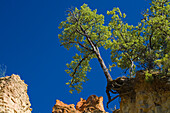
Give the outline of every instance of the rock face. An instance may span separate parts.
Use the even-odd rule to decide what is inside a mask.
[[[158,74],[153,75],[153,79],[147,82],[145,79],[145,75],[144,72],[140,71],[138,72],[137,72],[136,76],[133,80],[133,82],[131,82],[133,86],[133,88],[131,87],[132,92],[129,91],[129,94],[124,94],[126,95],[120,94],[121,96],[120,109],[114,111],[113,113],[170,113],[170,76],[168,76],[164,78],[160,78]]]
[[[92,95],[90,96],[89,96],[87,100],[86,100],[82,98],[81,98],[79,102],[77,104],[75,109],[74,105],[75,106],[74,104],[69,105],[65,104],[62,102],[58,100],[56,100],[56,104],[54,105],[52,113],[106,113],[103,106],[103,97],[97,97],[96,95]]]
[[[16,75],[12,74],[14,75],[3,77],[4,78],[0,78],[0,113],[31,113],[32,109],[29,107],[31,106],[28,95],[27,94],[27,85],[23,82],[25,81],[22,81],[18,75]]]
[[[59,100],[56,100],[56,104],[54,105],[52,113],[80,113],[75,109],[74,105],[75,106],[74,104],[68,105]]]
[[[103,105],[103,97],[97,97],[96,95],[92,95],[90,96],[89,96],[87,100],[86,100],[82,98],[80,100],[77,104],[76,107],[76,109],[82,112],[92,112],[96,110],[101,111],[101,112],[105,111]]]

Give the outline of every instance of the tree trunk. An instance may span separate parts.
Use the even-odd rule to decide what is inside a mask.
[[[93,50],[96,55],[101,67],[102,68],[104,73],[107,80],[107,84],[108,83],[113,80],[112,79],[112,78],[103,60],[100,54],[99,48],[95,46],[94,42],[92,40],[91,42],[90,36],[88,36],[86,32],[82,27],[81,25],[80,28],[81,30],[84,34],[81,35],[84,35],[93,49]],[[78,33],[82,34],[80,32]]]
[[[112,78],[109,72],[109,71],[106,66],[101,56],[98,48],[97,49],[96,55],[99,62],[101,66],[101,68],[102,68],[104,73],[107,80],[107,83],[113,80],[112,79]]]

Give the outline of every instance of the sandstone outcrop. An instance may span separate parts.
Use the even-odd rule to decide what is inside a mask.
[[[25,81],[22,81],[18,75],[14,75],[13,73],[13,75],[0,78],[0,113],[31,113],[32,109],[29,107],[31,106],[28,95],[27,94],[27,85],[23,82]]]
[[[115,110],[113,113],[170,113],[170,75],[161,77],[159,74],[159,73],[152,74],[152,79],[148,81],[146,81],[144,71],[140,71],[136,73],[136,77],[128,80],[125,83],[121,84],[118,91],[121,99],[120,105],[120,109]]]
[[[86,100],[82,98],[81,98],[79,102],[77,104],[75,109],[75,105],[73,104],[69,105],[65,104],[62,102],[58,100],[56,100],[56,104],[54,105],[52,113],[106,113],[103,106],[103,97],[99,97],[95,95],[90,95],[92,96],[89,96],[87,100]]]
[[[56,100],[56,104],[54,105],[52,113],[80,113],[75,109],[75,105],[73,104],[68,105],[59,100]]]
[[[99,97],[95,95],[90,95],[92,96],[89,96],[87,100],[86,100],[82,98],[80,100],[77,104],[76,107],[76,109],[82,112],[90,111],[91,112],[95,110],[101,111],[101,112],[105,111],[103,105],[103,97]]]

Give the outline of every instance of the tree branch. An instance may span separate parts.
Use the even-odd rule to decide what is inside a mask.
[[[70,13],[73,18],[75,18],[75,19],[78,23],[78,20],[74,13],[73,13],[70,11],[71,9],[70,10],[66,11]]]
[[[149,48],[150,46],[149,51],[152,50],[152,41],[151,40],[153,35],[153,31],[152,31],[150,36],[149,39]]]
[[[130,62],[131,62],[131,66],[132,67],[128,68],[130,73],[130,77],[131,77],[133,70],[134,64],[133,60],[137,58],[136,56],[134,59],[129,58],[129,56],[126,52],[125,54]],[[127,71],[127,70],[126,69],[126,71]]]
[[[74,79],[74,75],[76,74],[78,68],[85,59],[87,59],[90,54],[93,54],[91,53],[88,54],[82,59],[81,60],[77,65],[74,70],[73,74],[71,75]],[[71,85],[72,83],[74,81],[71,81]]]
[[[77,32],[82,35],[85,36],[85,34],[81,33],[77,28],[76,30]]]
[[[85,46],[79,42],[77,41],[71,41],[66,43],[60,44],[62,45],[60,46],[65,45],[72,43],[77,43],[78,44],[85,49],[89,51],[92,51],[93,53],[93,50]]]
[[[97,49],[96,49],[94,42],[91,41],[90,36],[87,35],[86,31],[82,28],[82,26],[80,25],[80,28],[82,32],[81,32],[78,29],[75,30],[82,35],[85,36],[91,46],[93,48],[94,52],[97,52]],[[82,33],[83,32],[83,33]]]
[[[123,39],[125,42],[126,44],[127,42],[124,37],[122,33],[121,32],[120,30],[120,34]]]

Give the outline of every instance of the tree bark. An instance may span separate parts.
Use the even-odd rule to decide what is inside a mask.
[[[109,71],[106,66],[103,59],[102,58],[98,47],[95,47],[94,43],[91,41],[89,36],[87,34],[86,37],[88,41],[92,47],[94,51],[94,52],[96,55],[102,69],[104,73],[107,80],[107,83],[113,80],[112,79],[112,78],[109,72]]]
[[[101,68],[102,68],[104,73],[107,80],[107,83],[112,81],[112,78],[109,72],[109,71],[106,66],[103,59],[102,58],[100,54],[99,49],[97,49],[96,55],[99,62],[101,66]]]

